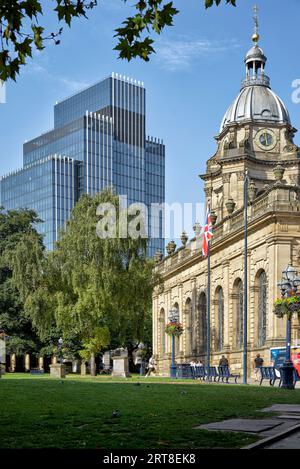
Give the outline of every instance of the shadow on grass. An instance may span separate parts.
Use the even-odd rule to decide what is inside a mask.
[[[289,403],[300,404],[300,392],[269,388],[247,387],[232,385],[189,384],[182,382],[164,384],[155,378],[145,379],[137,377],[110,381],[106,378],[76,377],[70,376],[64,380],[57,380],[45,375],[36,377],[28,375],[6,375],[0,382],[1,416],[0,439],[2,448],[100,448],[104,449],[129,448],[165,449],[170,448],[237,448],[255,441],[256,437],[241,433],[210,432],[203,430],[195,430],[194,427],[201,424],[235,417],[262,418],[262,414],[258,410],[275,403]]]

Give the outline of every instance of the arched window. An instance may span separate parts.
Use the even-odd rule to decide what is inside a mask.
[[[224,299],[223,290],[220,286],[216,291],[216,327],[217,336],[216,339],[216,349],[218,350],[222,350],[224,346]]]
[[[160,353],[163,354],[167,351],[165,350],[166,340],[165,327],[166,325],[165,310],[162,308],[160,311],[159,315],[160,333],[160,344],[159,342]]]
[[[200,349],[201,353],[205,353],[206,352],[207,344],[207,302],[206,295],[203,291],[200,295],[199,300],[199,307],[200,337]]]
[[[190,298],[187,298],[185,305],[184,311],[185,315],[185,332],[184,330],[185,336],[185,340],[186,348],[185,352],[188,356],[192,354],[192,343],[193,339],[192,334],[192,302]]]
[[[257,335],[258,342],[258,346],[264,346],[266,341],[267,321],[267,279],[265,271],[262,270],[259,274],[257,278],[257,288],[258,286],[257,295],[258,317],[257,330],[258,334]]]
[[[238,279],[235,285],[235,299],[236,321],[236,346],[239,350],[243,345],[243,335],[244,327],[243,323],[244,317],[243,311],[244,313],[244,305],[243,286],[243,282],[239,279]]]

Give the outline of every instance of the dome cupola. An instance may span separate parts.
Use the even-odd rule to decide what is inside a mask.
[[[242,82],[240,93],[231,105],[226,112],[221,125],[220,132],[222,132],[226,127],[248,121],[273,124],[280,123],[291,123],[289,114],[284,104],[278,96],[271,90],[269,77],[265,75],[265,67],[267,59],[263,51],[258,44],[259,38],[257,8],[255,8],[255,29],[252,37],[253,45],[247,54],[245,59],[246,71],[246,77]]]

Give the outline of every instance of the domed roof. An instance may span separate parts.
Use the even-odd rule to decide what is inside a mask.
[[[267,59],[257,42],[259,37],[256,27],[253,42],[254,40],[254,44],[248,52],[245,59],[246,69],[246,77],[243,81],[240,93],[228,109],[222,121],[220,133],[228,126],[232,124],[241,123],[245,121],[257,121],[265,123],[286,123],[291,124],[289,115],[285,106],[281,100],[270,88],[270,80],[265,74],[265,67]]]
[[[281,100],[267,85],[267,78],[264,76],[265,84],[255,84],[259,82],[253,80],[253,84],[251,84],[251,79],[249,79],[249,84],[243,87],[240,93],[226,112],[222,122],[220,131],[222,132],[226,126],[236,123],[241,123],[249,120],[270,123],[286,123],[290,124],[290,119],[289,114],[285,106]]]
[[[247,63],[251,58],[251,60],[256,59],[266,62],[266,58],[262,49],[256,44],[255,45],[251,47],[251,48],[246,55],[245,62]]]

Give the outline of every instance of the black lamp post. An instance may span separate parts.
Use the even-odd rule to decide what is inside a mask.
[[[291,360],[291,314],[287,314],[286,333],[286,356],[285,361],[281,369],[282,371],[282,388],[289,389],[294,389],[294,375],[293,377],[294,370],[293,363]],[[300,284],[300,279],[297,275],[295,268],[290,265],[282,272],[283,277],[280,283],[278,283],[283,298],[286,298],[297,292],[297,289]]]
[[[176,373],[177,369],[175,361],[175,334],[172,334],[172,356],[170,370],[170,378],[176,378]],[[178,308],[174,307],[170,309],[169,314],[169,319],[170,323],[178,323],[179,319],[179,313]]]

